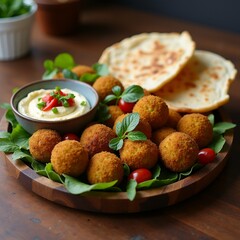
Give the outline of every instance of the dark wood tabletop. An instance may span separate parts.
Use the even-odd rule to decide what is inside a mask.
[[[238,125],[235,129],[234,141],[228,161],[224,169],[216,179],[202,191],[188,199],[173,206],[152,211],[128,214],[114,214],[92,213],[68,208],[51,202],[28,190],[9,174],[5,164],[3,155],[1,155],[0,168],[0,240],[36,240],[105,239],[124,239],[135,240],[158,239],[220,239],[235,240],[240,238],[240,144],[239,126],[240,120],[240,79],[238,74],[230,89],[230,101],[223,107],[234,123]],[[27,56],[17,60],[6,62],[0,62],[0,102],[9,102],[13,89],[35,80],[40,80],[43,73],[43,60],[52,59],[59,53],[67,52],[73,55],[77,63],[91,65],[97,61],[104,48],[126,37],[143,32],[181,32],[185,30],[189,31],[196,43],[196,48],[215,52],[232,61],[237,69],[240,69],[240,34],[223,31],[191,23],[116,6],[106,6],[101,8],[89,7],[83,11],[78,33],[70,36],[60,37],[46,36],[38,27],[38,23],[34,22],[31,51]],[[4,110],[0,109],[0,117],[4,115]]]

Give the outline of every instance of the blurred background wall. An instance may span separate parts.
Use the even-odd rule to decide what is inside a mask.
[[[240,0],[182,0],[114,0],[120,4],[138,9],[152,12],[158,14],[166,15],[172,17],[195,22],[200,24],[207,25],[211,27],[215,27],[224,30],[236,32],[240,33]]]

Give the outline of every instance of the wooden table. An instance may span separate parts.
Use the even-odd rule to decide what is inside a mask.
[[[240,153],[239,145],[240,135],[236,134],[232,150],[226,167],[216,180],[200,193],[174,206],[149,212],[122,215],[91,213],[67,208],[50,202],[27,190],[8,174],[2,155],[0,163],[0,240],[46,240],[57,239],[61,240],[72,239],[127,239],[131,240],[162,239],[240,239],[240,163],[239,159]],[[197,49],[209,50],[217,53],[232,61],[239,70],[240,66],[240,35],[221,31],[185,22],[114,6],[99,8],[90,7],[84,11],[78,35],[57,38],[44,35],[38,28],[38,24],[34,22],[31,53],[26,57],[10,62],[0,62],[0,102],[9,102],[13,89],[34,80],[40,80],[43,73],[43,60],[48,59],[53,59],[58,53],[65,52],[71,53],[78,63],[91,65],[97,61],[103,49],[111,44],[131,35],[143,32],[173,32],[189,31],[196,42]],[[240,80],[238,75],[230,90],[231,101],[223,107],[231,117],[234,123],[240,124],[239,104],[240,100]],[[235,129],[235,133],[240,131],[239,126]],[[1,118],[5,110],[0,110]]]

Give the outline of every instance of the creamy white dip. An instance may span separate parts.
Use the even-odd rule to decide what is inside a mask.
[[[77,92],[71,90],[64,88],[66,89],[61,89],[61,91],[68,94],[69,93],[74,94],[75,98],[74,99],[75,103],[74,106],[67,107],[61,106],[56,107],[57,109],[57,114],[50,110],[48,111],[42,111],[42,110],[38,108],[39,98],[41,98],[54,91],[54,89],[52,90],[48,90],[42,89],[31,92],[24,98],[19,102],[18,107],[18,111],[22,114],[35,119],[52,121],[65,120],[73,118],[80,116],[84,114],[90,110],[90,105],[86,98],[82,95]]]

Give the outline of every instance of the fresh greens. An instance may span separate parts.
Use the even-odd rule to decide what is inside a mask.
[[[121,98],[126,102],[135,102],[139,100],[140,98],[144,96],[144,92],[142,87],[138,85],[132,85],[128,87],[122,92],[122,91],[120,86],[114,86],[112,89],[113,94],[107,95],[103,102],[106,104],[114,100],[116,100],[116,105]]]
[[[116,131],[117,137],[112,139],[109,143],[109,147],[114,150],[119,150],[122,148],[124,140],[125,139],[127,138],[132,141],[142,140],[146,140],[147,138],[144,133],[143,133],[139,131],[133,131],[139,123],[140,117],[138,113],[131,113],[124,117],[124,118],[122,122],[118,122],[116,126]]]
[[[6,116],[7,121],[11,124],[12,132],[0,132],[0,151],[7,153],[12,153],[12,160],[14,161],[19,159],[31,166],[32,169],[38,174],[46,177],[56,182],[62,183],[69,192],[73,194],[79,194],[93,190],[98,191],[125,191],[129,200],[133,201],[135,198],[138,190],[142,190],[159,187],[173,183],[182,179],[192,174],[202,167],[198,162],[188,170],[180,173],[175,173],[171,172],[158,163],[152,170],[152,179],[138,184],[135,180],[123,181],[125,182],[116,187],[117,181],[114,181],[106,183],[101,183],[90,185],[86,183],[84,179],[72,177],[64,174],[62,175],[57,174],[54,170],[51,163],[44,164],[37,161],[33,158],[29,152],[29,144],[28,144],[30,135],[20,126],[16,120],[9,104],[0,104],[0,107],[7,109]],[[128,138],[132,140],[142,140],[146,138],[142,135],[133,131],[139,122],[139,114],[135,113],[126,115],[122,122],[117,125],[117,138],[109,143],[118,149],[122,147],[123,139]],[[209,147],[213,148],[216,152],[220,152],[225,143],[225,138],[221,135],[230,129],[234,128],[237,125],[226,122],[221,122],[215,123],[214,115],[210,113],[209,117],[213,126],[214,138]],[[124,164],[124,175],[126,179],[130,173],[129,165]]]
[[[8,18],[17,16],[22,15],[26,13],[30,12],[31,8],[31,6],[27,4],[22,0],[0,0],[0,18]]]
[[[95,73],[84,73],[82,76],[78,77],[77,73],[72,72],[72,68],[76,66],[75,60],[74,59],[72,55],[68,53],[60,53],[52,60],[48,59],[43,62],[44,67],[45,71],[42,77],[45,80],[51,79],[55,77],[59,73],[61,73],[64,78],[83,81],[83,82],[92,83],[98,78],[102,76],[108,75],[108,67],[104,64],[96,63],[91,66]]]

